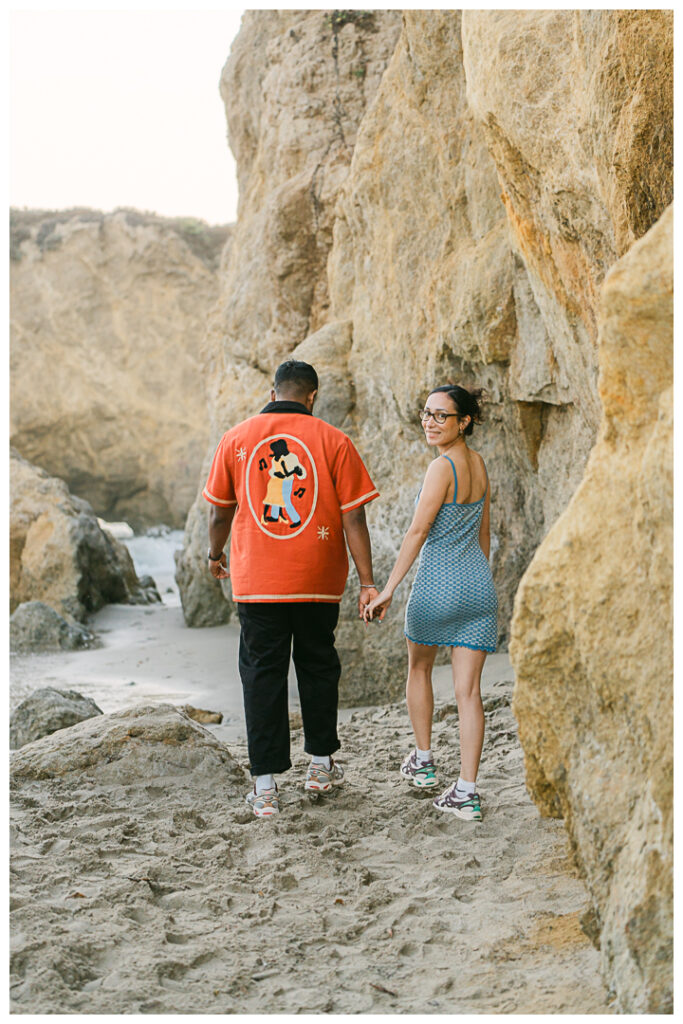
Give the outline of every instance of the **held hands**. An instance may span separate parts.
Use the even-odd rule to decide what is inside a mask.
[[[359,616],[362,620],[365,618],[364,613],[364,609],[367,605],[377,594],[377,589],[374,587],[362,587],[360,591],[359,602],[358,606],[359,610]]]
[[[226,554],[222,553],[220,561],[215,561],[209,560],[208,564],[211,575],[216,579],[220,580],[229,578],[229,572],[227,569],[227,561]]]
[[[373,599],[367,602],[362,611],[362,616],[366,623],[376,618],[381,622],[384,618],[393,598],[393,594],[385,588],[380,594],[375,593]]]

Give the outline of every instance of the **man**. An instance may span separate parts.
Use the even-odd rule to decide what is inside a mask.
[[[337,712],[340,663],[334,644],[334,632],[348,572],[347,544],[360,578],[359,613],[377,593],[373,580],[371,550],[364,505],[379,496],[351,440],[342,431],[311,415],[319,386],[315,369],[305,362],[290,360],[278,366],[268,406],[227,432],[218,445],[203,495],[212,505],[209,518],[209,570],[216,579],[230,578],[241,625],[239,667],[243,687],[249,756],[255,788],[246,798],[257,816],[265,817],[279,812],[278,791],[274,776],[291,767],[287,679],[292,644],[300,698],[306,752],[312,756],[305,783],[305,789],[324,793],[343,782],[343,770],[331,757],[338,748]],[[229,573],[223,549],[232,529]]]

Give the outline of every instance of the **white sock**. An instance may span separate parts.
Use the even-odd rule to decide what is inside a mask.
[[[432,753],[431,749],[425,750],[421,750],[418,748],[416,748],[416,758],[424,764],[432,761]]]
[[[476,791],[476,782],[468,782],[459,777],[456,786],[456,790],[459,796],[472,796]]]
[[[312,757],[312,763],[319,764],[323,766],[328,770],[330,770],[331,766],[330,756],[311,755]]]
[[[255,778],[255,791],[258,795],[267,789],[275,789],[275,782],[273,774],[266,774],[264,775],[260,775]]]

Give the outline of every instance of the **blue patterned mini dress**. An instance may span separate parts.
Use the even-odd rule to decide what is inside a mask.
[[[479,533],[488,485],[483,497],[475,502],[457,504],[457,476],[454,464],[448,456],[444,456],[451,464],[455,480],[454,501],[442,505],[431,527],[421,551],[416,575],[406,609],[405,620],[405,636],[414,643],[433,646],[463,647],[494,653],[497,643],[497,614],[498,604],[489,562],[479,544]]]

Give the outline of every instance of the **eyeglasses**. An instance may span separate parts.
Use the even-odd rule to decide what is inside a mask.
[[[446,422],[447,418],[455,416],[456,417],[460,414],[450,414],[439,411],[433,412],[429,410],[423,409],[418,412],[420,420],[424,423],[431,417],[434,419],[435,423],[442,425]]]

